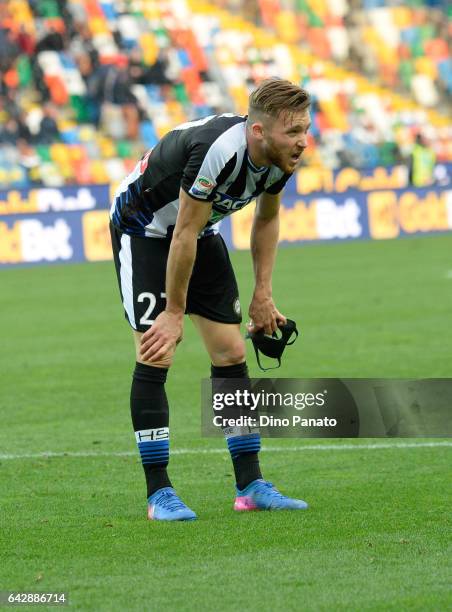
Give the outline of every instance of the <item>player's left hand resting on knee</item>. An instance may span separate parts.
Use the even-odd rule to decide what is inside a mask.
[[[270,335],[278,329],[278,323],[286,323],[287,321],[286,317],[278,311],[270,295],[261,295],[254,293],[249,309],[250,322],[247,326],[248,332],[255,332],[263,328],[265,333]]]
[[[141,357],[144,361],[163,361],[167,356],[171,357],[174,352],[177,343],[182,340],[183,330],[183,312],[181,315],[163,311],[157,317],[152,325],[143,335],[141,339],[141,347],[140,351]]]

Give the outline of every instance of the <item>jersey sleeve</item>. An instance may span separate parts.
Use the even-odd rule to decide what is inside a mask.
[[[213,142],[206,141],[196,143],[192,148],[182,176],[181,186],[192,198],[204,201],[211,201],[214,199],[217,185],[225,179],[225,176],[230,174],[235,165],[235,161],[231,156],[229,152],[223,149],[219,142],[215,141]]]
[[[292,173],[288,173],[290,174],[283,174],[281,178],[265,189],[265,192],[274,195],[279,193],[284,187],[289,179],[292,175]]]

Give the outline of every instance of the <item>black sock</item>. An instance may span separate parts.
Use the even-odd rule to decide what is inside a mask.
[[[172,486],[167,473],[167,467],[169,459],[169,417],[168,404],[164,385],[167,377],[167,369],[150,366],[137,362],[134,370],[131,391],[130,400],[132,421],[146,479],[147,487],[147,498],[162,487]]]
[[[258,453],[260,449],[260,435],[257,429],[252,429],[249,427],[237,427],[233,428],[229,428],[226,437],[227,442],[233,464],[237,487],[242,490],[251,482],[262,477],[259,462]],[[246,362],[242,362],[244,363],[227,366],[211,366],[211,377],[213,380],[214,393],[218,391],[219,380],[215,386],[215,379],[242,379],[240,387],[250,389],[250,384]]]

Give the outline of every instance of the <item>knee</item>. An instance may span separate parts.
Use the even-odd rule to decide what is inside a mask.
[[[145,365],[160,368],[165,368],[169,369],[172,364],[175,352],[175,348],[168,350],[164,356],[158,360],[143,360],[141,357],[141,339],[143,334],[134,330],[134,338],[136,358],[136,362],[141,363]]]
[[[211,356],[212,362],[215,366],[226,366],[239,364],[245,362],[246,358],[245,344],[243,339],[241,338],[226,345],[217,348]]]
[[[153,361],[144,361],[137,356],[136,359],[137,362],[145,365],[154,367],[159,368],[163,368],[168,369],[172,366],[173,356],[168,355],[163,358],[159,360]]]
[[[163,357],[157,360],[142,360],[140,352],[140,344],[139,340],[135,342],[136,352],[136,362],[141,363],[145,365],[160,368],[164,368],[169,369],[172,364],[175,352],[175,350],[171,350],[166,353]]]

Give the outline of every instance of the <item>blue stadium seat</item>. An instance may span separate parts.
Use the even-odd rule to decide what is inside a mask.
[[[438,63],[438,68],[441,79],[444,82],[449,93],[452,93],[452,59],[448,58],[448,59],[442,61]]]
[[[153,124],[149,121],[143,121],[140,126],[140,134],[143,141],[147,149],[154,147],[158,142],[158,137],[155,131]]]
[[[147,85],[145,86],[147,94],[150,100],[154,102],[163,102],[163,99],[161,93],[160,87],[155,85]]]
[[[100,6],[107,20],[111,21],[115,21],[117,17],[117,13],[114,4],[114,2],[107,2],[103,1],[105,2],[100,2]]]
[[[178,48],[177,52],[178,58],[183,68],[190,67],[192,64],[188,54],[186,50]]]

